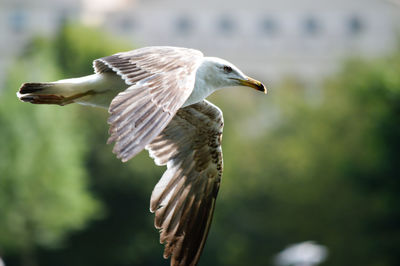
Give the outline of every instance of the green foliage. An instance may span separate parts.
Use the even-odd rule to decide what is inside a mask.
[[[312,100],[300,84],[290,82],[271,92],[271,100],[252,99],[254,107],[242,106],[247,96],[241,95],[235,103],[224,103],[225,124],[240,124],[240,130],[225,129],[224,149],[226,169],[217,208],[215,234],[221,234],[217,256],[221,265],[243,265],[251,260],[255,266],[271,264],[272,255],[290,243],[308,240],[316,240],[330,248],[330,257],[326,265],[397,265],[400,260],[396,247],[400,246],[399,223],[400,186],[398,169],[400,142],[400,55],[396,54],[385,59],[369,62],[354,60],[347,63],[342,71],[333,77],[317,92],[323,95]],[[247,120],[236,114],[242,112],[253,118]],[[262,125],[269,130],[261,132]],[[235,106],[234,112],[228,105]],[[225,137],[231,134],[239,135]]]
[[[80,131],[79,114],[75,107],[62,109],[52,106],[37,106],[20,103],[15,94],[20,85],[25,81],[41,81],[59,78],[57,68],[52,61],[52,52],[49,43],[37,38],[32,44],[35,48],[34,54],[27,51],[24,58],[15,63],[11,70],[5,89],[1,90],[0,119],[0,211],[1,215],[0,224],[0,250],[19,254],[30,253],[35,246],[53,246],[59,244],[67,232],[78,229],[83,228],[89,219],[99,212],[99,204],[87,190],[87,173],[84,162],[86,152],[85,141],[86,135]]]
[[[129,49],[133,47],[128,47],[124,42],[117,39],[111,40],[109,36],[98,31],[92,28],[83,26],[66,24],[61,29],[54,42],[55,54],[58,65],[61,69],[63,74],[70,77],[88,75],[93,73],[93,69],[90,63],[95,59],[109,55]]]

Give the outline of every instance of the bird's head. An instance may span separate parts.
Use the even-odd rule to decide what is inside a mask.
[[[235,66],[231,63],[225,60],[219,58],[213,57],[205,57],[202,65],[200,66],[198,71],[203,75],[204,80],[206,80],[208,84],[212,84],[217,89],[221,88],[239,86],[244,86],[253,88],[266,94],[267,90],[264,84],[254,79],[247,76]]]

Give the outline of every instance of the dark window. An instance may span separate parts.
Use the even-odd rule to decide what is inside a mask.
[[[230,34],[234,31],[235,25],[233,21],[230,17],[225,17],[227,16],[223,17],[218,21],[218,28],[221,33],[226,34]]]
[[[131,18],[127,17],[122,17],[119,23],[119,26],[122,31],[126,31],[127,32],[131,31],[135,28],[136,24],[134,20]]]
[[[185,17],[180,17],[176,22],[176,28],[178,33],[185,35],[189,34],[192,30],[193,28],[193,24],[189,18]]]
[[[15,10],[10,14],[9,21],[11,30],[17,33],[23,32],[26,28],[27,22],[26,14],[21,10]]]
[[[261,23],[261,29],[264,33],[265,34],[271,36],[276,35],[278,31],[278,27],[277,23],[274,19],[270,18],[265,18]]]
[[[363,31],[364,27],[363,23],[359,17],[355,16],[354,16],[349,19],[347,25],[349,34],[352,35],[358,35]]]
[[[307,35],[315,35],[319,33],[321,29],[320,29],[321,27],[317,19],[313,17],[309,17],[305,19],[303,23],[304,31]]]

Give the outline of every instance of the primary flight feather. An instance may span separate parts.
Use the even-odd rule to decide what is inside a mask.
[[[160,243],[165,244],[164,258],[171,257],[171,266],[196,265],[205,243],[210,226],[221,179],[223,163],[221,145],[223,122],[222,110],[204,99],[218,89],[235,86],[246,86],[267,93],[265,86],[260,82],[248,77],[232,64],[220,58],[206,57],[198,50],[174,47],[147,47],[97,59],[93,63],[95,74],[88,76],[43,83],[24,83],[17,94],[20,100],[37,104],[52,104],[65,105],[71,103],[77,103],[108,108],[110,115],[108,122],[110,126],[108,143],[115,142],[113,151],[124,163],[146,148],[157,165],[166,165],[167,169],[153,190],[150,203],[150,211],[155,213],[155,227],[160,230]]]

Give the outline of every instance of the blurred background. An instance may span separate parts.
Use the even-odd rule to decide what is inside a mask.
[[[155,166],[145,151],[125,165],[116,159],[107,140],[107,111],[79,106],[36,106],[19,102],[15,94],[22,82],[48,81],[92,74],[91,60],[121,51],[152,45],[182,46],[200,49],[207,55],[221,57],[232,62],[247,74],[264,82],[270,90],[267,96],[241,88],[219,91],[209,99],[224,111],[225,123],[223,144],[225,169],[212,226],[199,265],[362,265],[385,266],[400,265],[400,47],[399,42],[400,0],[299,0],[295,1],[249,0],[192,1],[176,0],[0,0],[0,191],[0,256],[7,266],[170,265],[162,256],[163,249],[149,209],[150,192],[165,169]]]

